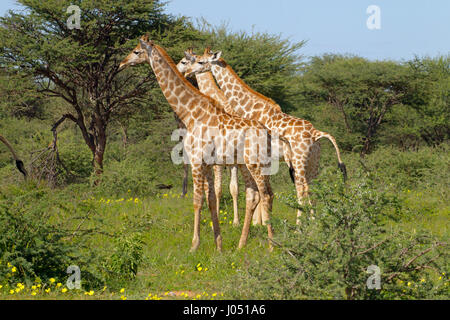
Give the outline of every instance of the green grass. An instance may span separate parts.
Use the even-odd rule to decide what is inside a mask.
[[[10,294],[10,288],[4,286],[0,291],[0,298],[5,299],[117,299],[123,297],[130,299],[144,299],[149,296],[167,299],[227,299],[227,283],[243,269],[251,267],[252,262],[268,260],[281,253],[276,249],[269,253],[266,228],[260,226],[252,227],[247,246],[241,250],[236,249],[242,229],[228,224],[232,219],[231,203],[225,203],[220,217],[223,248],[222,254],[216,251],[214,243],[209,210],[203,208],[201,223],[201,245],[195,253],[189,253],[193,228],[193,210],[191,197],[181,198],[176,194],[168,192],[167,197],[162,195],[155,197],[142,199],[131,196],[124,198],[102,198],[90,199],[87,194],[80,196],[96,208],[96,214],[83,224],[81,228],[100,228],[103,233],[112,233],[122,229],[125,220],[129,226],[146,220],[143,229],[144,249],[144,258],[135,279],[128,281],[119,281],[110,287],[93,289],[93,295],[86,294],[84,290],[61,292],[65,285],[65,279],[57,279],[54,284],[46,283],[52,290],[47,293],[42,289],[35,295],[31,295],[31,284],[18,293]],[[448,207],[422,217],[416,217],[413,221],[403,220],[394,225],[403,228],[425,228],[441,235],[448,235]],[[89,242],[95,252],[109,252],[112,247],[111,238],[101,233],[90,237]],[[296,211],[275,198],[273,214],[294,224]],[[415,193],[407,192],[407,201],[414,210],[422,203],[424,210],[428,210],[427,202],[420,201]],[[243,201],[239,201],[240,218],[242,227],[244,211]],[[65,220],[70,217],[60,213],[53,216],[55,220]],[[58,282],[62,283],[61,288],[55,288]],[[251,296],[242,296],[241,299],[251,299]],[[78,202],[75,198],[72,203],[75,207]],[[123,287],[124,293],[119,292]]]
[[[121,229],[124,220],[135,222],[146,219],[144,237],[144,258],[135,279],[127,282],[120,281],[101,293],[96,290],[93,296],[86,295],[83,290],[78,293],[69,290],[64,293],[52,286],[52,291],[48,293],[41,290],[38,295],[32,296],[30,286],[18,293],[10,294],[11,288],[4,286],[0,291],[0,297],[8,299],[26,298],[33,299],[102,299],[121,298],[120,289],[124,288],[128,299],[145,299],[149,293],[169,299],[183,299],[181,293],[188,293],[190,299],[200,294],[203,299],[215,298],[227,298],[223,285],[242,268],[247,268],[251,261],[269,259],[271,255],[278,254],[276,250],[272,253],[268,251],[267,228],[260,226],[252,227],[247,246],[241,250],[237,249],[245,211],[242,200],[239,205],[241,226],[237,227],[230,225],[233,213],[226,208],[231,206],[225,204],[220,217],[220,224],[223,241],[222,253],[217,252],[214,243],[209,210],[203,208],[201,224],[201,245],[195,253],[189,252],[193,231],[193,209],[191,197],[181,198],[176,194],[169,193],[168,197],[160,196],[152,198],[140,199],[131,196],[121,201],[121,199],[101,198],[87,201],[94,205],[96,209],[95,216],[83,223],[82,229],[101,228],[103,233],[112,233]],[[112,247],[111,238],[102,234],[96,234],[88,240],[96,252],[108,252]],[[295,210],[287,207],[279,201],[275,201],[273,211],[278,217],[283,217],[295,223]],[[70,217],[60,213],[53,216],[55,220],[65,220]],[[57,279],[55,283],[60,282],[65,286],[65,279]],[[177,296],[163,295],[167,292],[174,292]],[[76,206],[77,200],[72,204]]]

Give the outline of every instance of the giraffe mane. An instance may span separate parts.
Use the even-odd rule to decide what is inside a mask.
[[[247,90],[259,98],[272,104],[278,105],[274,100],[265,96],[258,92],[257,92],[247,85],[237,74],[231,67],[224,59],[220,58],[218,61],[229,70],[229,71],[242,86]]]

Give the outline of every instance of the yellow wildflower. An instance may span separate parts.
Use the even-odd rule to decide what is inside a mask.
[[[14,294],[15,291],[12,289],[8,292],[11,294]]]
[[[31,294],[33,296],[34,296],[38,293],[36,291],[32,291]]]
[[[126,300],[127,298],[127,297],[123,295],[119,298],[121,298],[121,300]]]
[[[18,270],[17,269],[16,267],[12,267],[11,272],[14,273]]]
[[[54,283],[56,280],[53,278],[51,278],[49,279],[50,283]]]
[[[62,283],[57,283],[56,287],[58,287],[58,288],[62,286]]]
[[[126,290],[123,288],[122,289],[121,288],[119,292],[122,293]]]
[[[48,293],[52,290],[49,288],[44,290],[46,291],[44,292]]]
[[[69,290],[66,288],[64,288],[60,291],[63,293],[67,292]]]

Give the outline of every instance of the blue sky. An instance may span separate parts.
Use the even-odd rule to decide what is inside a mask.
[[[167,12],[176,15],[185,15],[194,19],[202,17],[214,25],[225,23],[234,31],[258,31],[278,34],[293,41],[309,40],[300,53],[306,56],[317,55],[325,53],[347,53],[359,55],[371,59],[388,59],[401,60],[410,59],[416,54],[420,56],[446,54],[450,53],[450,0],[342,0],[338,1],[326,0],[221,0],[170,0],[167,6]],[[369,30],[365,24],[369,16],[365,11],[369,5],[377,5],[381,11],[381,30]],[[0,15],[4,14],[7,9],[14,8],[14,0],[0,0]]]

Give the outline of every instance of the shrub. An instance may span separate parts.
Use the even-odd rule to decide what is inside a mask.
[[[76,250],[75,246],[63,239],[67,236],[67,232],[50,222],[49,201],[48,195],[45,190],[29,188],[24,190],[17,188],[8,192],[0,190],[0,259],[3,263],[0,269],[0,279],[18,279],[24,281],[30,281],[37,277],[44,279],[52,277],[59,278],[66,275],[64,266],[69,266]],[[9,266],[15,266],[17,270],[11,275]]]
[[[135,278],[138,271],[138,268],[142,261],[143,257],[143,244],[142,235],[139,233],[133,233],[129,235],[122,233],[114,240],[114,246],[112,254],[104,266],[107,272],[107,280],[111,281],[120,280],[130,280]]]
[[[446,266],[446,259],[445,243],[425,232],[419,231],[412,235],[386,226],[387,217],[397,217],[399,208],[397,199],[376,186],[370,176],[359,174],[349,185],[345,185],[335,176],[329,175],[320,179],[313,189],[313,198],[316,203],[313,216],[303,213],[300,226],[293,226],[284,221],[274,219],[272,223],[277,231],[277,236],[274,242],[283,253],[279,256],[275,255],[270,261],[253,263],[233,284],[233,291],[237,296],[241,292],[252,292],[252,298],[276,299],[373,299],[436,298],[446,297],[448,281],[442,279]],[[369,277],[368,267],[374,265],[380,269],[381,290],[369,289],[366,284]],[[295,195],[285,197],[285,202],[294,208],[298,208]],[[303,205],[302,210],[309,213],[311,207]],[[417,290],[409,290],[415,286]]]

